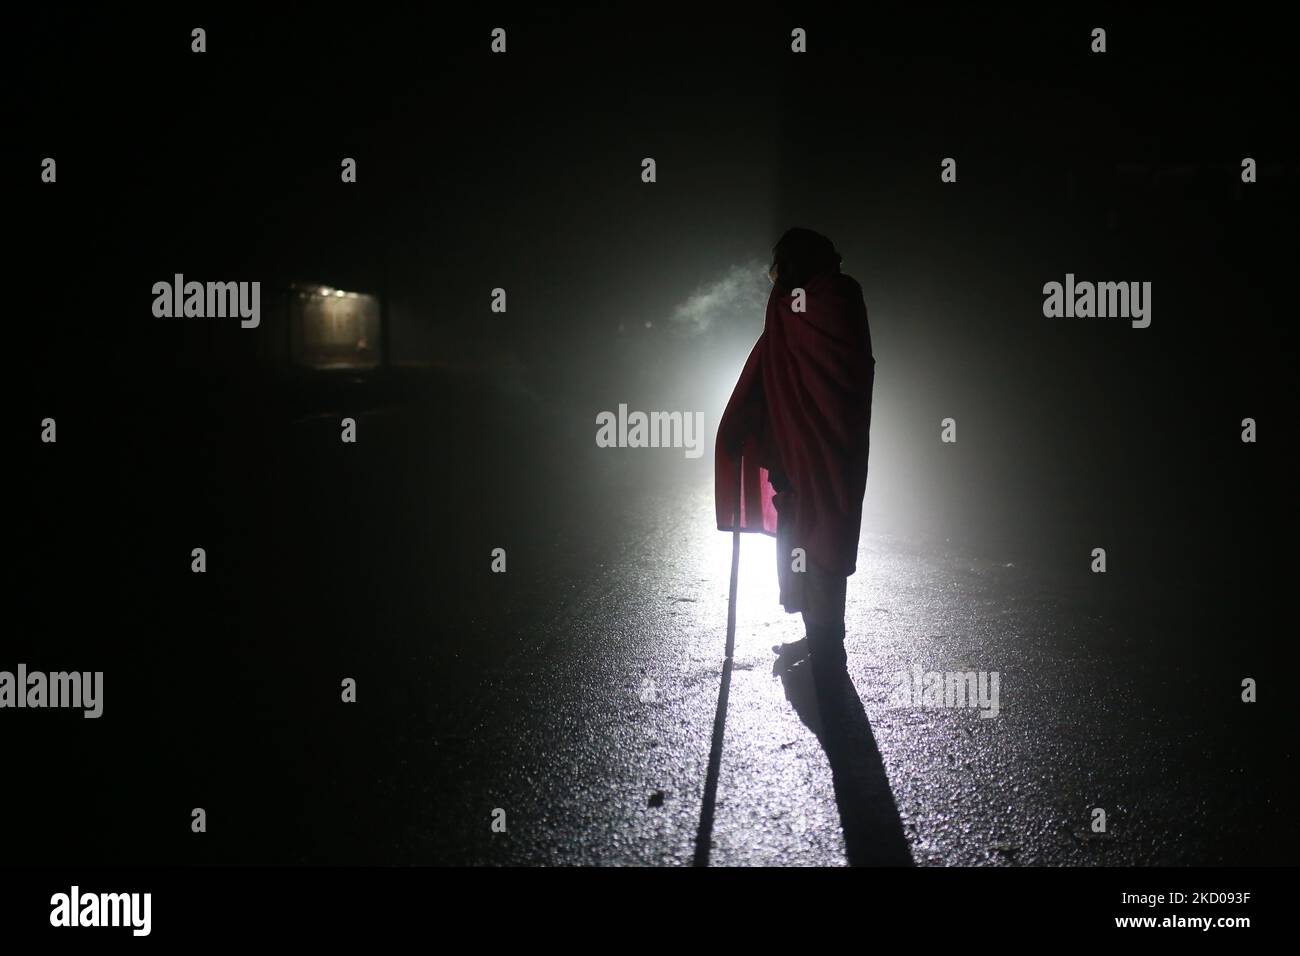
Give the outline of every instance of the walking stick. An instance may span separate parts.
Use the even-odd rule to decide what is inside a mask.
[[[736,491],[733,510],[733,532],[725,654],[722,670],[720,690],[713,729],[711,749],[705,785],[701,817],[696,839],[694,866],[708,866],[725,725],[725,720],[734,652],[740,540],[740,508],[742,488],[743,470],[738,461]]]
[[[725,658],[728,663],[732,659],[734,650],[738,580],[738,570],[740,547],[740,515],[743,474],[743,469],[738,463],[735,501],[733,511],[733,532],[726,642],[725,649]]]

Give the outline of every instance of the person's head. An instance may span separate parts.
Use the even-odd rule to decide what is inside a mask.
[[[812,230],[798,227],[786,230],[773,249],[772,261],[768,272],[769,278],[783,294],[803,286],[812,276],[825,271],[838,271],[842,258],[829,238]]]

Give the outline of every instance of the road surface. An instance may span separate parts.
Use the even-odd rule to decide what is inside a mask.
[[[322,395],[210,395],[64,412],[57,452],[33,464],[24,529],[31,563],[19,590],[36,623],[15,640],[14,653],[31,667],[105,670],[105,717],[95,722],[27,711],[15,714],[13,759],[30,784],[7,798],[28,825],[14,843],[12,861],[689,865],[695,854],[723,656],[731,536],[713,529],[710,457],[657,472],[638,457],[679,451],[595,449],[588,416],[467,385],[407,386],[385,392],[341,378]],[[867,527],[848,598],[848,668],[870,730],[834,767],[814,730],[806,667],[774,674],[772,645],[801,637],[799,622],[776,605],[773,541],[744,536],[736,643],[709,856],[713,865],[835,866],[867,860],[900,832],[915,865],[1186,864],[1286,862],[1296,842],[1283,797],[1295,746],[1238,699],[1240,675],[1218,619],[1176,593],[1133,593],[1080,569],[884,536]],[[899,674],[998,672],[998,714],[898,699]],[[339,442],[339,418],[357,415],[358,444]],[[207,548],[207,573],[189,571],[194,546]],[[194,807],[207,811],[207,833],[190,832]],[[357,703],[340,701],[343,679],[357,681]],[[506,550],[506,573],[491,572],[493,548]]]

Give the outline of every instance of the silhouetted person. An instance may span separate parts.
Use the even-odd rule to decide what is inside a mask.
[[[846,670],[844,615],[847,577],[855,571],[869,453],[869,430],[875,365],[865,305],[860,284],[840,271],[841,256],[829,238],[807,229],[789,229],[775,245],[769,276],[772,281],[764,329],[746,363],[720,423],[715,458],[717,524],[720,530],[732,530],[740,484],[740,530],[776,535],[780,602],[789,613],[802,612],[807,641],[776,649],[791,659],[809,655],[825,725],[838,711]]]

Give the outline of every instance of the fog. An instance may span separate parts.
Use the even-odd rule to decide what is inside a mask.
[[[803,225],[830,235],[865,292],[877,362],[867,526],[1008,553],[1074,554],[1088,542],[1117,541],[1141,564],[1151,557],[1154,528],[1194,549],[1223,517],[1186,520],[1200,508],[1181,475],[1222,475],[1242,418],[1275,399],[1286,376],[1266,372],[1279,353],[1281,295],[1246,276],[1285,275],[1287,264],[1269,238],[1283,228],[1279,190],[1294,189],[1294,177],[1243,195],[1235,155],[1251,148],[1277,180],[1268,118],[1211,108],[1223,82],[1214,69],[1177,78],[1125,47],[1114,55],[1144,85],[1130,89],[1104,73],[1080,84],[1078,71],[1096,68],[1085,47],[1063,59],[1036,41],[1038,23],[952,18],[934,24],[924,51],[891,41],[889,21],[857,40],[819,18],[808,19],[818,56],[789,56],[770,10],[742,23],[704,19],[693,30],[652,22],[635,31],[599,15],[540,14],[512,29],[511,53],[484,66],[475,24],[454,19],[395,30],[388,16],[358,26],[343,48],[331,25],[273,20],[241,39],[241,55],[212,55],[165,90],[153,84],[143,52],[183,25],[177,19],[139,19],[135,52],[94,46],[95,19],[53,19],[47,29],[83,45],[87,64],[105,69],[102,87],[84,92],[54,81],[45,96],[63,109],[58,123],[33,109],[23,119],[30,133],[70,144],[58,194],[43,203],[32,241],[49,252],[31,286],[37,303],[63,317],[20,329],[20,347],[53,370],[32,384],[35,405],[63,377],[143,390],[154,376],[252,379],[254,373],[221,357],[242,344],[240,329],[197,322],[144,323],[151,283],[180,271],[199,280],[315,281],[384,298],[390,366],[463,376],[551,418],[536,449],[585,464],[708,483],[710,458],[628,449],[593,458],[595,415],[618,407],[703,413],[710,433],[763,319],[769,250],[785,227]],[[1153,325],[1137,330],[1121,319],[1044,317],[1043,286],[1070,273],[1091,281],[1152,282]],[[109,139],[124,145],[80,167],[75,146]],[[1221,161],[1188,160],[1211,135],[1231,147]],[[1183,23],[1179,50],[1188,56],[1214,39]],[[1126,29],[1153,44],[1165,25],[1131,22]],[[338,185],[339,160],[357,159],[358,183]],[[646,70],[629,50],[662,54],[663,69]],[[1155,107],[1169,111],[1157,139],[1146,126]],[[940,161],[957,160],[957,182],[940,182]],[[939,442],[943,420],[956,421],[956,443]],[[641,181],[643,158],[656,160],[656,182]],[[505,290],[506,311],[491,310],[495,289]]]

